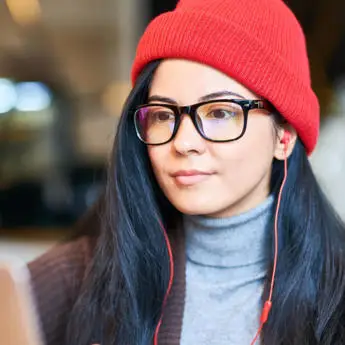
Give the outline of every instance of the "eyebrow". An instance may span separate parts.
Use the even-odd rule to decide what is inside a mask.
[[[227,97],[229,96],[244,99],[246,98],[237,93],[230,91],[218,91],[220,92],[216,92],[205,95],[199,98],[200,103],[201,102],[211,100],[223,97]],[[158,95],[153,95],[148,98],[148,102],[152,102],[156,101],[161,102],[178,105],[177,101],[171,98]]]

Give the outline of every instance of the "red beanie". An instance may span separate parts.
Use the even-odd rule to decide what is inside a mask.
[[[284,118],[295,128],[304,144],[309,155],[316,145],[319,131],[319,106],[318,101],[311,87],[309,65],[304,34],[296,18],[282,0],[180,0],[175,10],[156,17],[149,25],[139,43],[132,69],[132,80],[133,84],[146,64],[156,59],[173,58],[181,58],[196,61],[214,67],[240,82],[249,89],[271,102]]]

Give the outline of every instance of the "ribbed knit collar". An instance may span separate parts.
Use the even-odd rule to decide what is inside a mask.
[[[213,218],[202,216],[184,216],[183,223],[186,239],[186,250],[187,260],[191,260],[196,265],[219,268],[236,268],[245,267],[265,262],[269,254],[267,247],[273,223],[272,219],[272,215],[273,196],[269,196],[264,202],[255,208],[239,215],[227,218]]]

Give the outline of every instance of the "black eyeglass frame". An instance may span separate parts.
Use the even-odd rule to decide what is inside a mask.
[[[181,106],[163,103],[154,103],[144,104],[137,107],[134,112],[134,123],[137,136],[141,142],[147,145],[154,146],[163,145],[173,140],[177,133],[182,119],[182,115],[186,114],[189,115],[197,131],[201,136],[204,139],[211,142],[215,142],[219,143],[230,142],[238,140],[245,134],[247,128],[248,116],[249,111],[255,109],[264,109],[270,112],[274,111],[272,106],[267,100],[257,100],[225,99],[216,99],[185,106]],[[197,109],[201,106],[214,103],[234,103],[242,107],[244,118],[244,122],[242,132],[236,138],[224,140],[214,140],[207,137],[199,126],[197,119]],[[148,143],[141,137],[137,123],[137,115],[139,110],[149,106],[163,106],[173,111],[175,116],[175,123],[170,139],[161,143]]]

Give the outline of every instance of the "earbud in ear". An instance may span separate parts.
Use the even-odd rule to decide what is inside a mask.
[[[286,145],[289,144],[291,137],[291,135],[289,131],[285,130],[283,136],[281,140],[281,144],[282,143]]]

